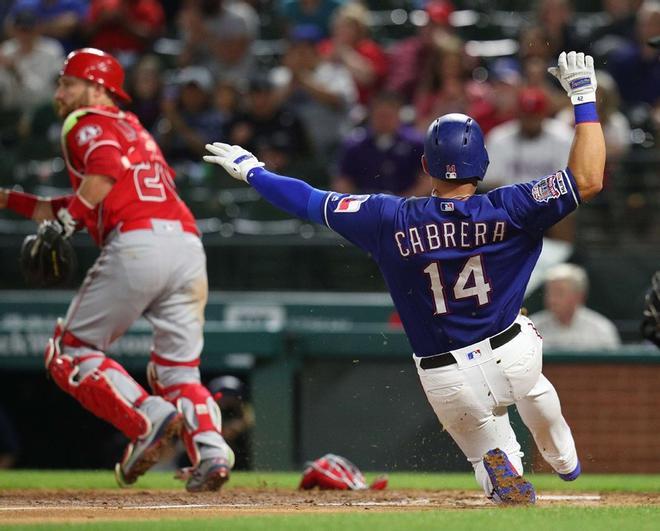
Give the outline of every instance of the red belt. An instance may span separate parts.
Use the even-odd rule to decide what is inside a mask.
[[[138,230],[152,230],[153,228],[152,219],[140,219],[138,220],[134,220],[121,223],[118,228],[121,233]],[[180,225],[183,231],[200,236],[199,230],[194,222],[186,222],[178,220],[161,220],[164,222],[170,222],[174,224]]]

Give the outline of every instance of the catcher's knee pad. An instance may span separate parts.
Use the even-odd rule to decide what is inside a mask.
[[[149,395],[125,370],[119,363],[105,356],[102,352],[90,350],[80,355],[73,356],[60,353],[62,333],[56,335],[49,340],[45,354],[47,370],[57,385],[63,390],[72,396],[84,407],[97,416],[113,425],[133,440],[148,433],[151,428],[150,420],[137,408]]]

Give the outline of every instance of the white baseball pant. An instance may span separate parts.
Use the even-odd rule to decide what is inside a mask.
[[[507,407],[515,404],[525,425],[529,428],[542,455],[555,471],[562,474],[572,472],[578,464],[577,452],[570,429],[562,415],[558,396],[553,386],[542,373],[542,340],[530,320],[521,315],[514,321],[521,326],[521,332],[507,343],[493,350],[488,339],[451,352],[458,363],[447,366],[424,370],[420,366],[421,357],[413,356],[424,391],[439,420],[461,449],[474,469],[477,480],[489,497],[493,489],[482,462],[483,455],[490,449],[499,448],[506,453],[512,464],[521,475],[523,471],[521,447],[510,424]]]

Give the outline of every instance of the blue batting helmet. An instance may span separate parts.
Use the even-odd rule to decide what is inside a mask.
[[[476,121],[467,115],[456,113],[440,116],[430,125],[425,138],[424,148],[425,168],[432,177],[445,180],[454,180],[483,179],[489,163],[489,159],[484,143],[484,137],[480,127]]]

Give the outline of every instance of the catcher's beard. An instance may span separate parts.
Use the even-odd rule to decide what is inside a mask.
[[[85,86],[83,91],[75,98],[69,102],[65,102],[56,100],[55,105],[58,116],[62,119],[66,118],[70,113],[80,108],[92,105],[91,98],[91,93],[92,87],[88,86]]]

